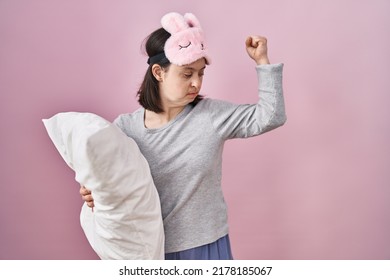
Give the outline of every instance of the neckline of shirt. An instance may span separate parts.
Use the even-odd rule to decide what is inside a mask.
[[[188,114],[191,109],[192,106],[189,104],[185,106],[185,107],[178,115],[167,123],[162,126],[158,128],[149,128],[145,127],[144,117],[145,113],[145,109],[143,107],[142,112],[142,114],[140,114],[140,122],[143,129],[146,133],[156,133],[164,130],[170,127],[179,120],[183,117]]]

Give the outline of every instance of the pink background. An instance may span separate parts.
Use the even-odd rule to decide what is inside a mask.
[[[73,172],[65,165],[45,131],[41,120],[63,111],[94,112],[112,121],[119,113],[130,112],[138,108],[135,93],[147,67],[145,58],[140,51],[141,41],[158,26],[161,16],[169,11],[192,12],[199,18],[205,30],[214,63],[207,69],[203,89],[203,95],[239,103],[256,102],[256,77],[253,63],[245,53],[244,42],[247,35],[260,34],[269,38],[269,55],[272,63],[284,62],[284,84],[288,121],[284,127],[257,138],[229,141],[225,147],[223,188],[229,208],[232,247],[236,259],[390,259],[390,137],[389,124],[390,2],[386,0],[338,1],[282,0],[220,1],[134,1],[105,1],[1,0],[0,5],[0,156],[0,259],[97,259],[79,226],[79,211],[82,204]]]

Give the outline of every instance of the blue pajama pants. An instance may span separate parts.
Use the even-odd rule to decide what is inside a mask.
[[[212,243],[182,251],[170,253],[165,254],[165,259],[168,260],[232,260],[233,258],[231,250],[230,242],[228,234],[223,237]]]

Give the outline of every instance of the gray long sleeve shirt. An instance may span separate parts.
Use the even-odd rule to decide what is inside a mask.
[[[160,197],[165,233],[165,253],[181,251],[214,242],[228,233],[227,211],[221,187],[222,157],[224,142],[229,139],[236,138],[244,138],[258,135],[283,125],[286,120],[282,84],[282,76],[283,64],[256,66],[259,83],[259,100],[257,104],[245,105],[237,105],[222,101],[210,99],[204,99],[195,106],[189,105],[174,119],[162,127],[155,129],[149,129],[144,127],[144,115],[145,109],[141,108],[131,114],[122,114],[114,121],[127,135],[135,140],[149,164],[154,181]]]

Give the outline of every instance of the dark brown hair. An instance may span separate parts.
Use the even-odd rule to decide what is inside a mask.
[[[151,63],[148,68],[145,74],[144,79],[137,93],[138,101],[142,107],[146,109],[154,112],[159,113],[163,112],[159,90],[158,81],[154,76],[152,72],[152,68],[153,64]],[[170,36],[169,32],[162,28],[159,28],[153,32],[146,38],[145,49],[146,53],[149,57],[149,58],[164,52],[164,47],[165,43]],[[154,63],[159,65],[166,71],[168,71],[170,65],[170,61],[164,56],[161,60]],[[198,95],[191,104],[197,104],[204,96]]]

